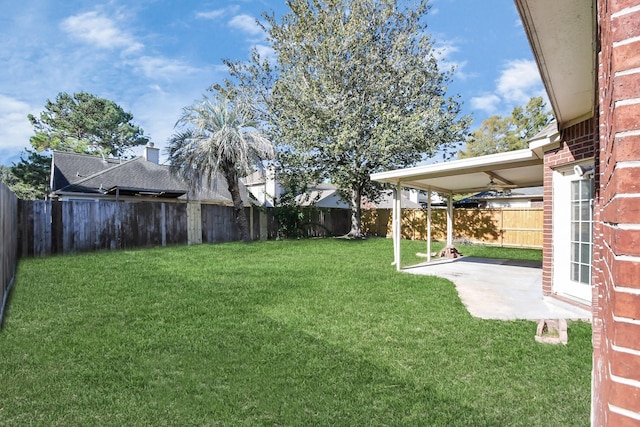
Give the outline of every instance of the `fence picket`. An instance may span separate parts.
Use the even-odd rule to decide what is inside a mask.
[[[197,203],[88,201],[19,201],[19,235],[19,253],[23,256],[78,252],[93,250],[130,248],[163,245],[240,241],[240,233],[235,221],[232,207]],[[457,237],[488,244],[540,248],[542,244],[542,208],[528,209],[455,209],[454,214],[454,228]],[[343,209],[319,209],[308,211],[308,223],[304,228],[306,237],[321,237],[346,234],[350,228],[350,211]],[[363,210],[362,226],[364,233],[371,236],[391,236],[391,211],[386,209]],[[422,210],[404,209],[403,214],[403,239],[426,239],[426,213]],[[278,237],[277,224],[271,209],[253,209],[253,232],[256,239],[272,239]],[[446,234],[444,211],[435,209],[432,214],[432,235],[434,239],[443,239]],[[252,215],[252,209],[246,208],[247,214]]]
[[[18,199],[9,189],[4,183],[0,182],[0,288],[1,292],[0,297],[0,326],[1,326],[9,293],[12,287],[15,278],[15,274],[18,255],[18,238],[19,234],[18,213]]]

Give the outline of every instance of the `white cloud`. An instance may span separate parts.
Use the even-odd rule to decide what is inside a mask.
[[[166,80],[170,80],[178,77],[183,78],[187,75],[193,74],[199,71],[198,69],[182,62],[177,60],[160,57],[142,56],[130,62],[147,77],[156,80],[161,79]]]
[[[223,8],[207,11],[197,12],[195,17],[203,19],[215,20],[222,17],[226,15],[235,13],[239,10],[239,6],[230,6]]]
[[[532,97],[541,96],[548,105],[548,100],[535,62],[531,60],[520,59],[516,60],[507,61],[504,65],[500,75],[495,82],[495,90],[491,93],[484,93],[471,99],[471,105],[474,110],[480,110],[492,114],[509,114],[513,107],[525,105]]]
[[[514,60],[508,62],[497,81],[496,86],[497,92],[506,102],[518,105],[525,104],[533,96],[539,95],[542,87],[540,75],[535,61],[531,60]]]
[[[269,46],[265,45],[258,44],[254,46],[259,56],[263,59],[268,59],[270,62],[276,58],[276,54],[273,48]]]
[[[440,65],[440,69],[444,71],[448,71],[453,67],[455,77],[461,80],[466,80],[472,76],[471,74],[467,73],[464,69],[467,64],[467,61],[456,61],[451,57],[460,50],[455,41],[445,40],[435,44],[433,52]]]
[[[142,49],[143,45],[135,40],[133,36],[117,26],[116,21],[100,15],[96,11],[92,11],[70,17],[64,20],[61,25],[62,29],[73,37],[87,43],[98,47],[107,49],[120,48],[127,52],[133,52]]]
[[[229,21],[229,26],[237,29],[243,32],[253,36],[262,35],[264,30],[259,26],[254,17],[244,14],[233,16],[233,18]]]
[[[5,165],[9,165],[13,161],[19,160],[16,157],[21,150],[29,146],[29,139],[33,134],[33,129],[27,118],[28,113],[35,113],[36,109],[25,102],[0,93],[0,164]]]
[[[447,40],[436,43],[434,47],[434,52],[435,56],[439,59],[447,59],[450,55],[459,51],[459,48],[454,41],[445,41]]]
[[[477,97],[473,97],[471,100],[471,105],[474,110],[481,110],[486,112],[490,114],[496,112],[498,106],[501,101],[501,98],[494,94],[487,94]]]

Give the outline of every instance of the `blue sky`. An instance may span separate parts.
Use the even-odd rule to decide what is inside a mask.
[[[17,160],[33,132],[26,114],[40,114],[47,99],[53,100],[59,92],[73,93],[83,91],[112,100],[134,115],[134,119],[157,146],[164,148],[182,108],[200,97],[212,83],[221,82],[227,75],[222,58],[245,60],[254,46],[264,53],[270,52],[262,32],[255,22],[264,10],[273,10],[278,17],[287,11],[285,0],[196,1],[192,0],[114,0],[99,2],[92,0],[51,1],[47,0],[1,0],[3,12],[0,19],[0,164],[7,165]],[[427,21],[443,65],[457,67],[449,93],[461,95],[464,113],[474,116],[473,129],[491,114],[509,114],[513,107],[524,104],[531,97],[545,94],[513,0],[431,0],[432,8]]]

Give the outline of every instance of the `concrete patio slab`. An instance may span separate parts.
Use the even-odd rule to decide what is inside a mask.
[[[521,319],[535,320],[546,319],[572,319],[591,320],[591,312],[542,294],[542,272],[540,263],[535,262],[463,257],[454,260],[424,264],[403,269],[407,273],[442,277],[451,280],[455,285],[461,300],[472,316],[487,319],[510,320]]]

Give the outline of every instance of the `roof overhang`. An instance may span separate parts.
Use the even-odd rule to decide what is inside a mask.
[[[546,90],[560,128],[562,129],[590,118],[594,115],[596,83],[596,39],[597,33],[595,0],[514,0],[519,12],[539,69]]]
[[[122,196],[131,196],[157,198],[177,198],[186,194],[186,191],[178,190],[169,190],[153,189],[129,187],[115,186],[106,191],[106,194],[110,194]]]
[[[489,183],[493,182],[498,186],[502,185],[512,187],[530,187],[543,185],[543,158],[532,149],[527,148],[520,150],[477,157],[457,160],[443,163],[420,166],[377,173],[371,175],[371,179],[374,181],[427,191],[429,190],[447,193],[466,193],[483,191],[487,190]]]

